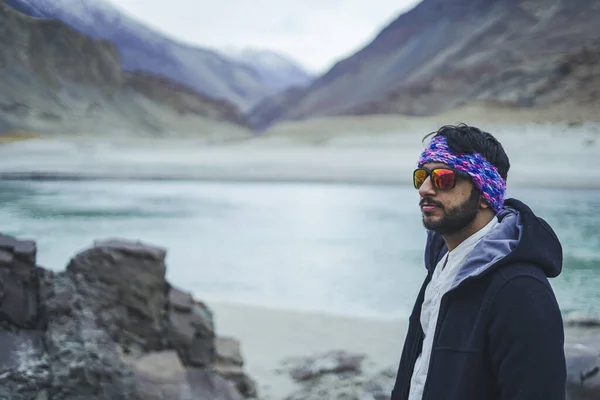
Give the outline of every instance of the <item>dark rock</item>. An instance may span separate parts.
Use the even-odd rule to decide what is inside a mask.
[[[216,340],[216,361],[221,364],[226,365],[230,365],[241,366],[245,363],[241,352],[241,346],[239,340],[231,337],[217,337]]]
[[[170,287],[169,294],[169,301],[170,305],[175,311],[187,313],[187,312],[191,312],[191,309],[194,305],[194,300],[191,294],[183,291],[174,287]]]
[[[34,240],[22,240],[18,239],[8,236],[0,234],[0,249],[6,251],[14,256],[18,259],[29,265],[35,265],[36,262],[37,248]]]
[[[565,344],[565,351],[567,362],[567,391],[569,400],[591,400],[600,399],[600,351],[587,346],[579,344]]]
[[[134,399],[135,389],[133,375],[121,360],[119,356],[118,348],[106,331],[97,322],[96,314],[88,307],[90,299],[84,298],[78,293],[76,281],[68,274],[64,273],[57,274],[47,273],[43,281],[42,300],[46,306],[48,326],[44,336],[51,379],[48,391],[52,399]]]
[[[12,252],[9,252],[4,250],[0,250],[0,265],[7,265],[12,264],[13,260],[14,260],[14,256]]]
[[[175,288],[171,288],[169,298],[177,300],[175,304],[171,303],[169,308],[168,319],[170,328],[169,333],[170,341],[172,345],[178,352],[184,364],[191,366],[204,367],[212,364],[215,359],[215,332],[212,314],[208,308],[200,303],[194,303],[190,295],[189,299],[183,292]]]
[[[35,330],[16,330],[12,331],[0,330],[0,399],[32,399],[39,390],[50,386],[50,374],[49,361],[45,355],[43,343],[43,332]]]
[[[329,373],[319,376],[318,378],[301,382],[301,388],[287,396],[283,400],[319,400],[323,399],[340,400],[389,400],[390,396],[395,380],[395,368],[391,368],[365,375],[357,373],[352,374],[342,373]]]
[[[255,381],[247,375],[244,369],[244,360],[241,353],[241,346],[239,341],[234,338],[226,337],[218,337],[215,342],[216,344],[216,360],[214,365],[217,372],[222,376],[234,383],[239,392],[246,398],[257,397],[257,385]]]
[[[38,276],[39,270],[35,267],[36,255],[36,245],[28,240],[21,241],[11,237],[0,234],[0,317],[18,327],[26,329],[38,329],[40,321],[38,291]]]
[[[132,369],[135,375],[137,395],[142,399],[149,400],[167,400],[192,399],[191,394],[191,389],[187,382],[187,373],[176,352],[170,351],[165,351],[150,353],[133,360],[126,362]]]
[[[38,290],[34,276],[35,274],[35,269],[29,266],[21,265],[17,262],[13,267],[0,267],[0,317],[22,328],[35,328],[39,319],[38,308],[38,300],[37,296]],[[25,277],[16,269],[21,269],[28,270],[25,272],[32,275],[29,277]]]
[[[166,316],[168,301],[167,294],[168,286],[165,280],[166,267],[164,262],[166,254],[166,250],[136,242],[109,240],[95,243],[92,247],[81,252],[74,257],[67,267],[67,272],[77,280],[77,289],[88,302],[90,309],[98,318],[100,324],[109,331],[113,339],[123,347],[125,351],[151,351],[165,348],[168,329],[168,323]]]
[[[244,373],[239,343],[231,339],[223,339],[219,359],[222,365],[233,365],[236,369],[222,375],[216,368],[216,344],[212,313],[204,304],[195,301],[189,294],[171,287],[165,280],[165,250],[137,243],[114,241],[100,242],[75,256],[65,272],[55,273],[26,263],[35,259],[34,246],[19,243],[16,239],[0,236],[0,256],[6,262],[0,266],[1,299],[0,308],[4,318],[0,319],[0,399],[34,400],[122,400],[128,399],[185,400],[201,399],[222,400],[238,400],[242,398],[241,392],[248,396],[256,393],[253,383]]]
[[[187,381],[190,387],[190,392],[194,399],[228,400],[243,400],[241,394],[237,391],[232,382],[225,379],[218,374],[208,369],[192,368],[187,368]]]
[[[209,368],[186,368],[175,351],[163,351],[150,353],[134,359],[129,359],[127,363],[134,372],[136,381],[137,395],[143,400],[189,400],[201,399],[222,400],[242,400],[240,393],[233,387],[232,383],[224,379],[217,373]]]
[[[300,382],[314,379],[326,374],[340,374],[342,373],[357,374],[361,373],[361,364],[366,356],[359,354],[351,354],[344,351],[332,351],[321,355],[309,357],[288,359],[285,363],[288,367],[290,376],[296,381]]]
[[[600,328],[600,318],[595,316],[579,313],[573,313],[564,318],[564,322],[565,326],[573,327],[592,328]]]

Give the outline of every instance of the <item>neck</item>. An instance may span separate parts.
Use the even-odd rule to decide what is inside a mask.
[[[491,210],[487,209],[478,213],[478,214],[474,221],[470,224],[461,230],[450,234],[446,234],[442,236],[447,246],[449,252],[453,250],[457,247],[464,241],[487,225],[494,217],[494,214]]]

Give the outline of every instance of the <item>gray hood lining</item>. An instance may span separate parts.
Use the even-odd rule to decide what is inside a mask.
[[[480,275],[490,268],[513,251],[521,240],[523,229],[522,223],[519,212],[512,208],[505,208],[499,216],[495,217],[500,219],[497,225],[486,235],[480,241],[469,254],[460,268],[451,287],[453,289],[466,279],[475,276]]]

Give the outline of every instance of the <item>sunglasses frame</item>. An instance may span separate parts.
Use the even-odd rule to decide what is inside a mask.
[[[455,174],[454,185],[449,188],[440,188],[435,185],[432,179],[432,185],[435,189],[440,190],[449,190],[453,189],[456,185],[457,177],[470,178],[470,175],[464,172],[448,167],[437,167],[430,170],[426,168],[420,167],[422,168],[416,168],[413,172],[413,185],[417,191],[421,187],[417,187],[415,183],[415,173],[421,170],[426,172],[426,175],[424,181],[431,176],[434,171],[439,170],[447,170],[451,171]]]

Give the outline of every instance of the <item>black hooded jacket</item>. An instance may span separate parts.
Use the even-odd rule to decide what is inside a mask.
[[[548,279],[559,275],[562,268],[562,248],[556,234],[544,220],[536,216],[529,207],[516,199],[507,199],[503,209],[498,215],[499,224],[479,242],[462,264],[452,287],[442,298],[427,378],[422,400],[566,400],[566,366],[564,350],[564,331],[561,313]],[[422,347],[424,336],[420,323],[421,307],[426,287],[438,262],[448,250],[441,236],[429,231],[425,253],[425,263],[428,273],[417,298],[412,314],[391,400],[407,400],[413,368]]]

